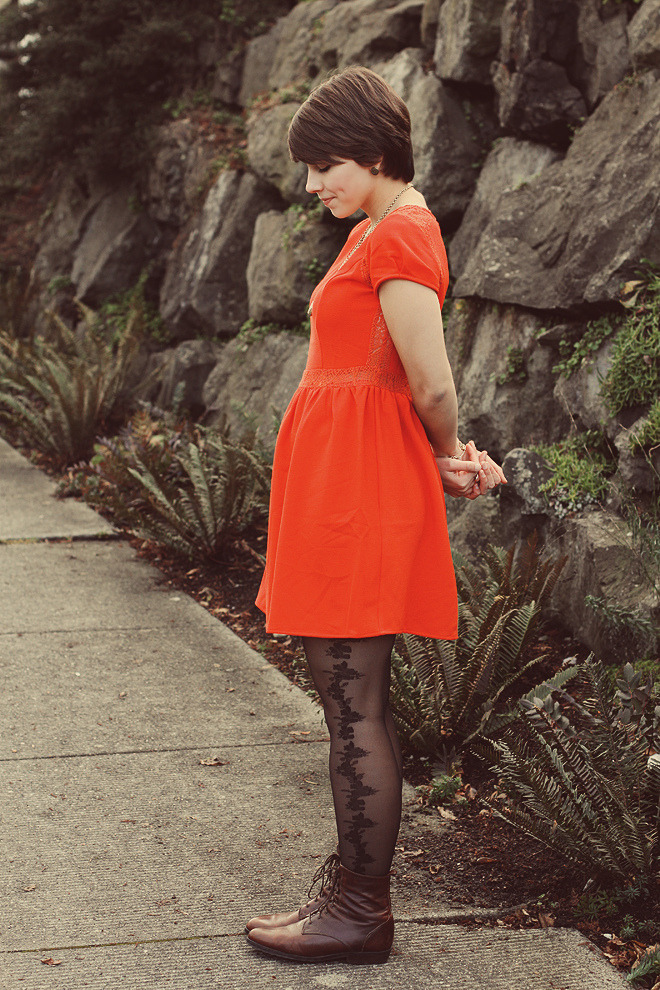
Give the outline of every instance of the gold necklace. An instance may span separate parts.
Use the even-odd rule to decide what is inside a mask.
[[[414,185],[411,181],[398,193],[380,217],[375,222],[370,224],[343,260],[342,266],[362,244],[367,237],[384,218],[390,213],[398,199],[409,189]]]

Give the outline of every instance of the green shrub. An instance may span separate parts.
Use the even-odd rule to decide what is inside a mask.
[[[117,524],[146,539],[154,541],[189,559],[201,556],[212,561],[221,560],[229,545],[251,524],[266,517],[268,504],[269,470],[265,463],[249,446],[231,442],[215,431],[187,424],[174,428],[152,419],[148,413],[140,412],[118,438],[103,440],[97,445],[93,465],[104,483],[89,493],[91,503],[110,510]]]
[[[51,314],[54,339],[38,337],[24,340],[0,332],[0,419],[8,423],[28,445],[47,455],[57,467],[62,467],[87,459],[92,453],[95,440],[110,424],[122,422],[130,405],[129,379],[141,340],[142,330],[139,310],[134,310],[115,342],[108,342],[99,330],[95,314],[81,305],[85,326],[83,333],[73,333],[56,314]]]
[[[660,976],[660,943],[648,947],[641,956],[631,971],[627,978],[628,981],[634,983],[643,978]]]
[[[647,889],[660,878],[660,763],[648,754],[660,748],[660,710],[650,676],[646,681],[627,663],[613,693],[602,668],[590,657],[581,668],[580,701],[559,687],[544,698],[523,699],[518,706],[522,717],[504,730],[500,739],[480,740],[474,748],[489,762],[508,798],[507,805],[485,802],[497,815],[536,838],[603,886],[638,884]]]
[[[0,13],[0,47],[8,62],[3,77],[3,105],[0,109],[0,155],[5,167],[20,169],[33,165],[50,169],[56,160],[74,161],[86,168],[105,173],[129,172],[146,159],[149,127],[163,119],[163,103],[179,96],[186,86],[192,88],[200,83],[199,47],[210,40],[227,53],[294,6],[289,0],[266,0],[258,5],[248,0],[197,0],[192,4],[171,0],[53,0],[42,0],[29,4],[8,4]]]
[[[525,355],[521,347],[509,346],[507,349],[505,370],[499,374],[492,373],[490,380],[495,381],[500,385],[505,385],[512,382],[522,383],[527,379],[527,375]]]
[[[393,654],[392,711],[398,730],[410,746],[448,766],[456,752],[465,747],[477,736],[497,731],[512,716],[496,714],[495,707],[503,697],[520,696],[522,680],[543,658],[529,656],[530,645],[538,626],[540,611],[552,590],[564,561],[541,561],[535,543],[523,545],[516,558],[513,547],[507,554],[500,548],[491,547],[484,554],[485,574],[463,563],[457,572],[459,604],[458,639],[454,641],[434,640],[404,635],[402,651]]]
[[[610,413],[614,415],[626,408],[650,403],[656,400],[660,386],[660,274],[648,263],[639,278],[623,285],[621,296],[622,309],[617,313],[600,317],[589,322],[584,333],[577,341],[563,340],[559,344],[561,360],[552,368],[554,372],[568,377],[581,368],[609,337],[613,338],[611,366],[602,380],[600,391]]]
[[[149,269],[144,269],[135,286],[128,290],[116,293],[103,302],[96,315],[99,328],[107,339],[115,342],[120,340],[125,333],[127,324],[134,319],[139,319],[142,336],[150,338],[162,345],[170,342],[171,337],[156,306],[145,299],[145,287],[150,273]]]
[[[614,333],[620,321],[620,317],[602,316],[588,323],[586,330],[577,341],[562,339],[559,344],[560,360],[551,370],[555,373],[569,377],[583,367],[600,348],[606,339]]]
[[[615,467],[603,435],[599,431],[591,430],[564,439],[552,445],[540,445],[534,448],[547,460],[553,471],[552,477],[541,485],[539,490],[544,494],[549,504],[560,518],[572,511],[578,511],[586,506],[599,503],[608,491],[608,475],[613,473]]]
[[[648,415],[639,432],[631,437],[631,446],[632,450],[648,454],[652,449],[660,447],[660,397],[657,397],[651,405]]]
[[[423,804],[430,807],[437,807],[446,803],[451,803],[462,784],[461,775],[442,773],[432,778],[431,784],[418,786],[416,790]]]
[[[625,303],[630,310],[614,341],[611,365],[601,384],[601,393],[611,414],[615,414],[624,409],[653,402],[660,391],[660,274],[652,270],[635,285],[640,286]]]

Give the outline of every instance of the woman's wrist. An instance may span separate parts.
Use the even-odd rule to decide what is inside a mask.
[[[452,452],[438,451],[434,448],[434,455],[437,457],[449,457],[458,459],[462,458],[466,448],[466,444],[465,444],[457,438],[454,448]]]

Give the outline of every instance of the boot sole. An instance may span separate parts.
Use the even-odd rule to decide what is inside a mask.
[[[349,951],[317,956],[308,956],[284,952],[255,942],[248,937],[247,941],[251,947],[265,954],[290,961],[299,962],[320,963],[342,961],[356,965],[382,964],[388,960],[391,950],[376,952],[359,952]]]

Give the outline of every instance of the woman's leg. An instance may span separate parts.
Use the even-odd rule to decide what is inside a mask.
[[[331,741],[329,767],[338,831],[340,859],[344,866],[355,873],[382,876],[389,873],[399,829],[401,812],[401,754],[389,706],[390,661],[394,635],[385,635],[371,638],[334,640],[305,637],[303,643],[313,679],[323,704]]]

